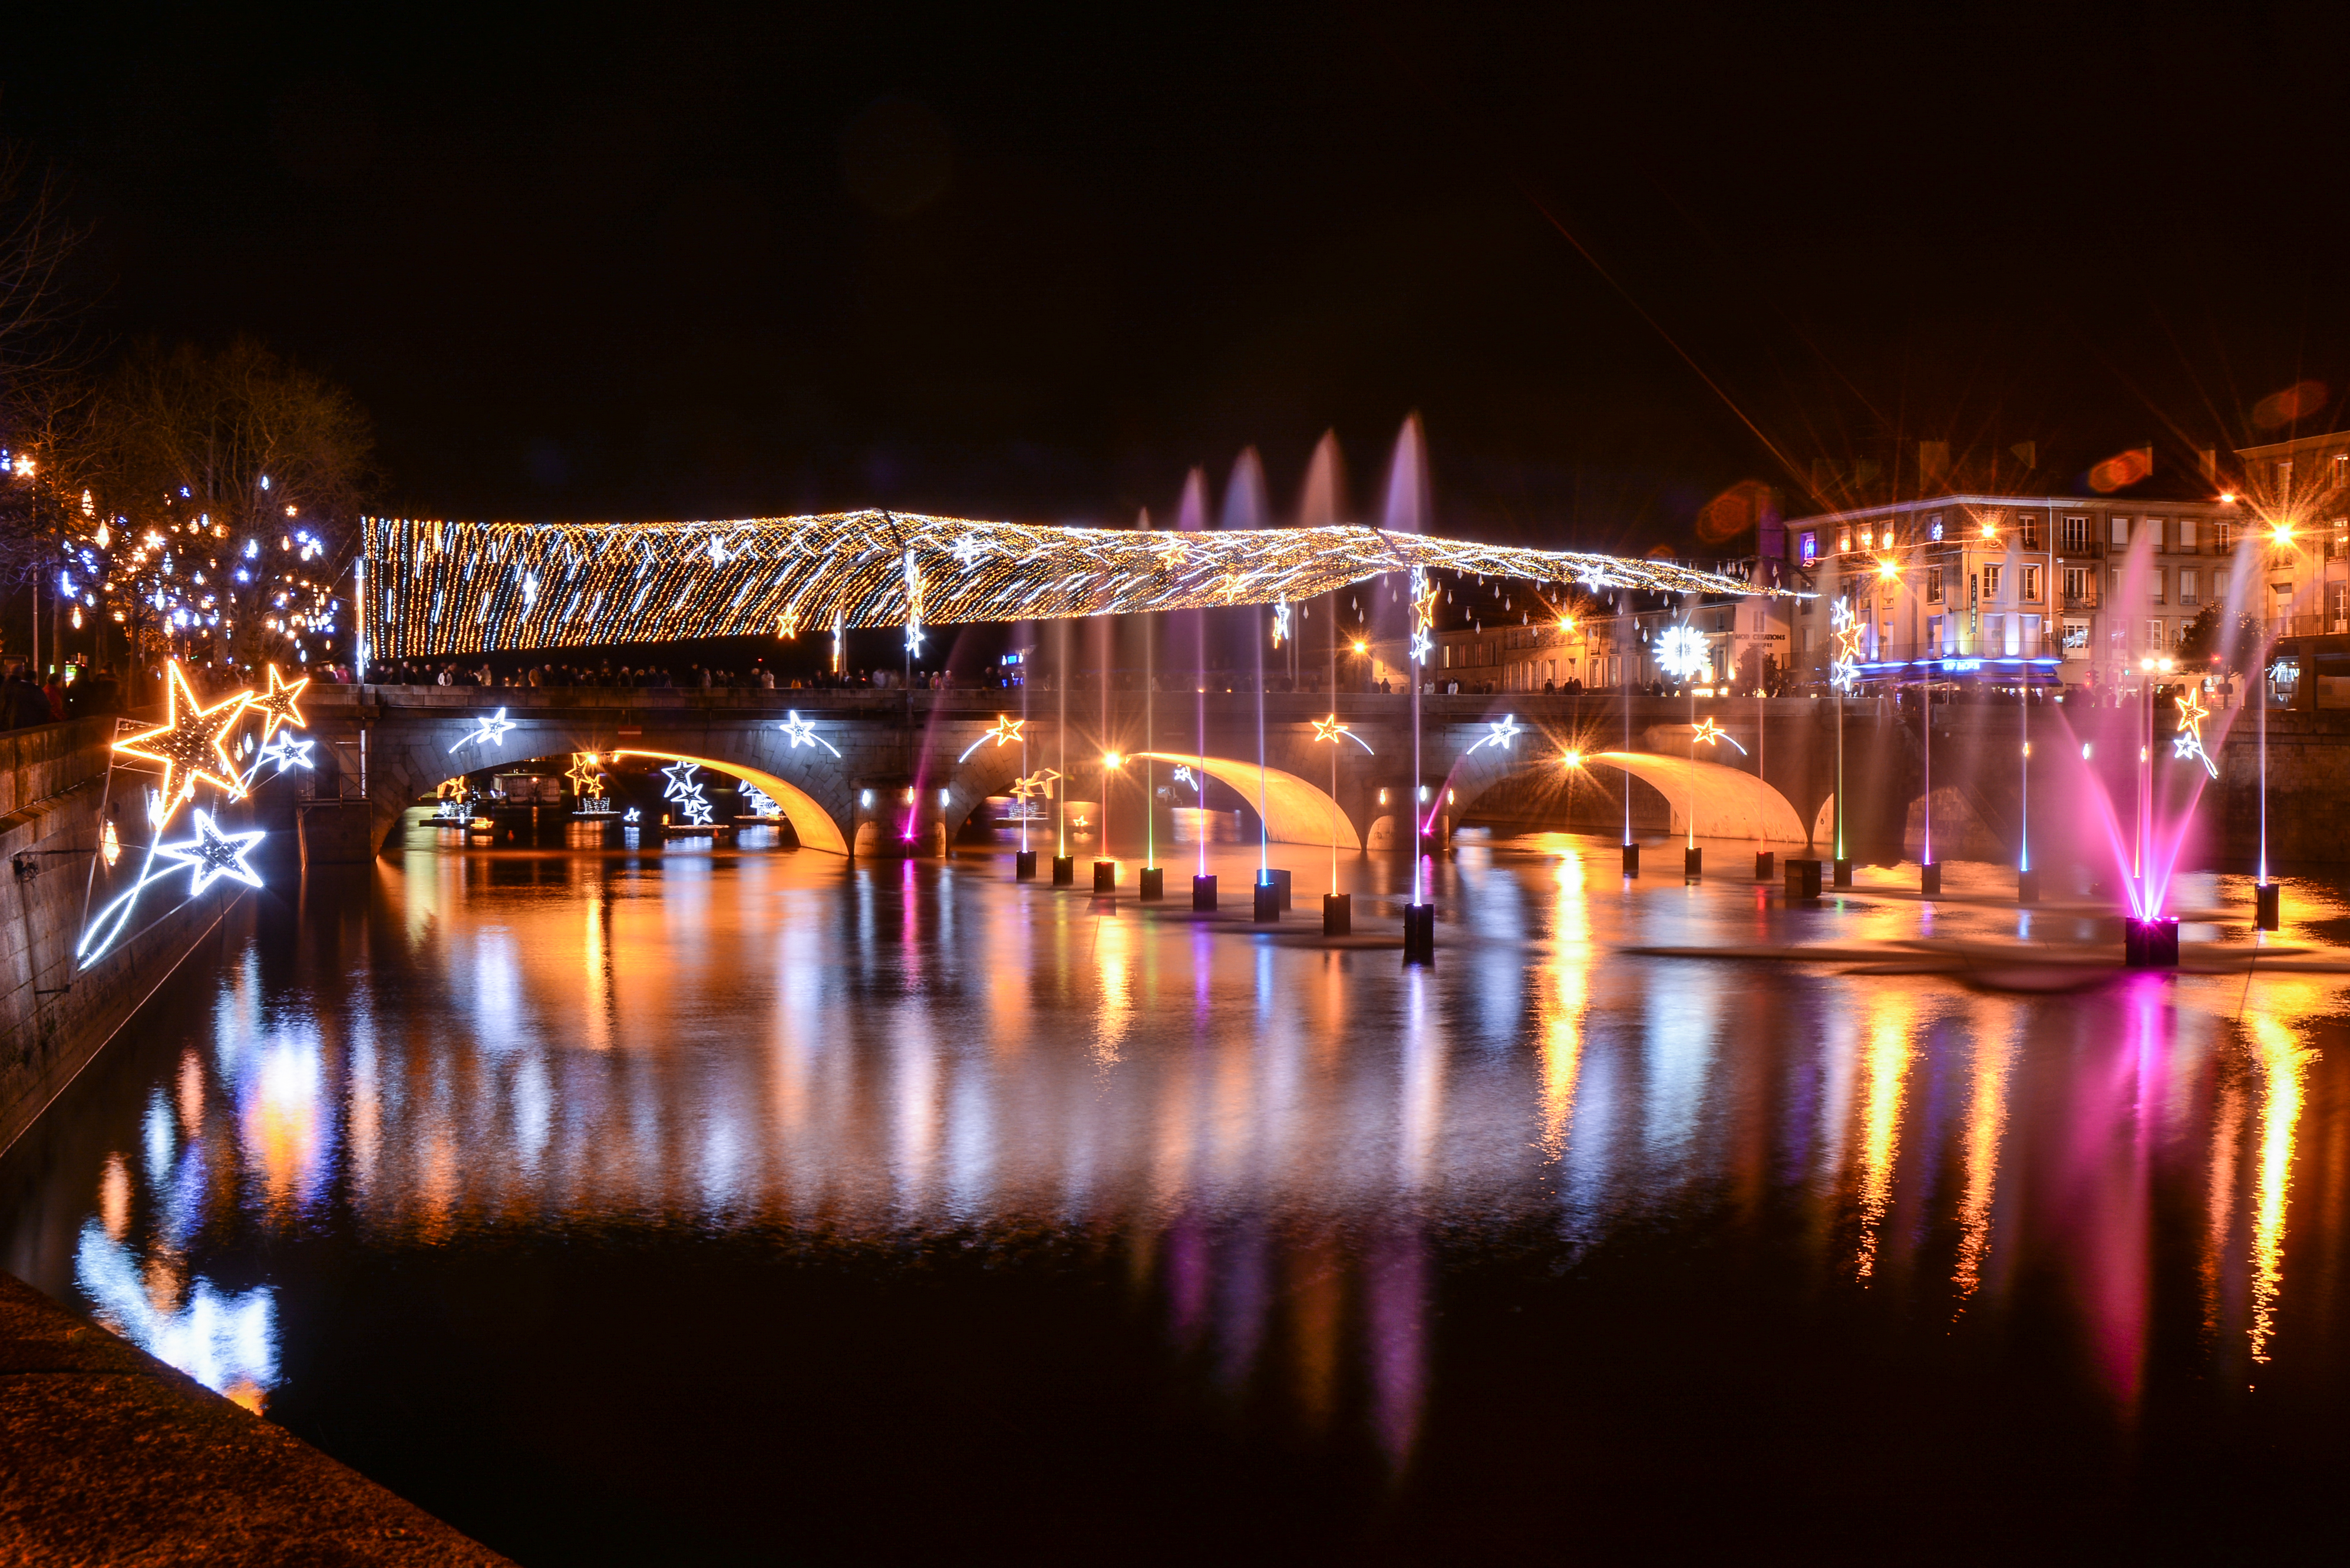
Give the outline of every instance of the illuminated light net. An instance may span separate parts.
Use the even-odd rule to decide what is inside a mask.
[[[385,659],[797,632],[801,627],[897,628],[1059,618],[1298,601],[1385,573],[1443,571],[1656,592],[1797,597],[1737,577],[1662,561],[1488,545],[1352,525],[1200,532],[1113,530],[866,512],[728,522],[528,524],[372,518],[365,522],[369,649]]]

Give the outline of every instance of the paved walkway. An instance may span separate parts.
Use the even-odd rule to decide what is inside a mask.
[[[508,1562],[376,1484],[5,1274],[0,1274],[0,1562],[74,1564],[499,1564]]]

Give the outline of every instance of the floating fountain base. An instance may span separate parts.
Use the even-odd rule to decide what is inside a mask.
[[[1939,896],[1941,889],[1941,867],[1939,863],[1927,863],[1920,866],[1920,893],[1928,897]]]
[[[1139,874],[1139,900],[1147,902],[1161,901],[1164,898],[1164,867],[1145,867]]]
[[[1068,887],[1074,885],[1074,857],[1057,856],[1052,859],[1052,885],[1055,887]]]
[[[1113,860],[1097,860],[1093,863],[1093,891],[1101,895],[1114,894],[1117,885],[1117,863]]]
[[[1269,881],[1260,880],[1253,885],[1253,919],[1259,922],[1276,921],[1281,918],[1282,907],[1279,887]]]
[[[1434,954],[1433,935],[1436,911],[1433,904],[1410,904],[1404,908],[1404,961],[1407,965],[1432,965]]]
[[[1623,875],[1637,877],[1639,874],[1639,846],[1636,843],[1627,843],[1622,847],[1622,862]]]
[[[1194,876],[1192,882],[1192,908],[1195,912],[1214,912],[1218,907],[1217,877],[1210,876]]]
[[[1853,884],[1853,862],[1848,858],[1839,858],[1833,861],[1833,885],[1837,888],[1850,888]]]
[[[2128,919],[2125,922],[2126,964],[2132,969],[2173,969],[2178,963],[2178,923],[2176,919],[2163,918],[2149,919]]]
[[[1684,865],[1685,881],[1702,879],[1702,849],[1696,847],[1685,847]]]
[[[1328,938],[1351,935],[1351,894],[1326,894],[1324,900],[1324,935]]]
[[[1774,879],[1777,874],[1775,852],[1757,852],[1755,858],[1755,881],[1767,882]]]
[[[2036,904],[2041,899],[2041,874],[2036,870],[2019,870],[2017,898],[2019,904]]]
[[[1821,898],[1823,863],[1815,858],[1792,858],[1784,864],[1784,896],[1790,901],[1814,901]]]
[[[2255,884],[2255,925],[2258,929],[2273,931],[2281,929],[2281,884],[2272,883]]]
[[[1032,850],[1022,850],[1015,853],[1015,880],[1033,880],[1036,873],[1036,852]]]

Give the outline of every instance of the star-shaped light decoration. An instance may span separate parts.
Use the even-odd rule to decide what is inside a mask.
[[[575,794],[583,799],[598,798],[603,793],[603,783],[597,753],[574,753],[572,766],[565,775],[574,785]]]
[[[224,876],[255,888],[263,883],[244,858],[266,834],[263,831],[224,835],[207,812],[199,806],[192,815],[196,837],[184,843],[155,846],[155,855],[192,867],[192,896],[203,893],[213,880]]]
[[[1856,689],[1858,681],[1858,666],[1865,623],[1853,614],[1849,603],[1840,596],[1831,605],[1832,637],[1835,644],[1831,667],[1831,685],[1839,691],[1848,692]]]
[[[227,750],[225,739],[251,695],[244,691],[207,709],[200,705],[176,660],[167,666],[167,721],[161,727],[130,735],[113,743],[114,751],[162,764],[164,775],[160,793],[163,805],[155,824],[160,827],[182,800],[192,797],[196,783],[209,781],[234,799],[244,794],[243,780]]]
[[[1170,534],[1153,546],[1159,558],[1159,564],[1163,568],[1173,569],[1188,564],[1191,553],[1190,546],[1179,535]]]
[[[1178,765],[1172,770],[1171,782],[1178,784],[1191,784],[1196,789],[1200,787],[1194,779],[1191,769],[1189,765]]]
[[[310,770],[314,768],[311,755],[315,742],[307,740],[296,741],[291,736],[281,734],[269,742],[262,749],[257,763],[275,763],[276,774],[294,767]]]
[[[671,782],[664,788],[664,797],[681,801],[701,793],[701,785],[695,781],[700,764],[690,761],[680,760],[660,772]]]
[[[972,753],[992,741],[998,746],[1024,741],[1021,733],[1026,720],[1011,720],[1007,715],[1000,715],[993,728],[982,735],[960,756],[959,761],[967,760]]]
[[[967,571],[976,562],[988,553],[987,545],[974,535],[965,534],[959,536],[951,550],[959,566]]]
[[[245,704],[264,716],[262,741],[266,744],[281,724],[298,729],[307,728],[307,723],[296,701],[312,680],[307,676],[288,684],[274,664],[266,670],[268,688],[265,693],[246,695]]]
[[[1374,750],[1334,714],[1324,720],[1310,721],[1315,732],[1315,738],[1316,742],[1326,741],[1335,744],[1341,738],[1353,740],[1368,753]]]
[[[693,826],[712,826],[713,821],[712,807],[702,793],[702,786],[697,784],[691,786],[684,793],[675,797],[681,808],[686,815],[689,823]]]
[[[795,711],[788,711],[786,721],[779,725],[795,750],[804,745],[822,745],[837,757],[840,755],[837,748],[815,732],[812,722],[802,719]]]
[[[1056,771],[1047,768],[1027,776],[1015,779],[1008,788],[1014,798],[1051,798],[1053,783],[1062,776]]]
[[[1505,714],[1503,720],[1489,723],[1489,734],[1469,748],[1471,752],[1488,745],[1496,745],[1505,750],[1509,750],[1516,734],[1523,732],[1523,727],[1514,724],[1513,715]]]
[[[1713,719],[1709,717],[1694,726],[1691,740],[1692,744],[1702,742],[1711,746],[1726,741],[1744,755],[1743,746],[1719,725]]]
[[[1415,566],[1410,573],[1411,617],[1410,651],[1414,662],[1427,664],[1433,650],[1432,631],[1439,595],[1438,588],[1425,586],[1427,581],[1424,569]]]
[[[1272,624],[1272,644],[1277,648],[1283,645],[1288,635],[1290,609],[1286,597],[1277,597],[1274,607]]]
[[[640,809],[632,806],[626,811],[623,817],[624,825],[634,825],[639,823],[640,819]]]
[[[2199,693],[2190,687],[2177,699],[2178,732],[2174,741],[2174,757],[2178,759],[2192,759],[2202,763],[2210,777],[2215,779],[2220,775],[2215,762],[2204,749],[2200,732],[2202,722],[2209,715],[2209,711],[2200,701]]]
[[[467,744],[481,743],[495,744],[503,747],[503,735],[518,726],[505,718],[506,709],[502,706],[494,715],[481,722],[478,727],[450,748],[452,754]]]
[[[1685,623],[1668,628],[1658,641],[1656,657],[1659,668],[1679,680],[1691,680],[1711,670],[1711,657],[1706,638],[1694,628]]]
[[[780,618],[779,633],[782,638],[787,640],[795,639],[800,619],[796,610],[785,612]]]

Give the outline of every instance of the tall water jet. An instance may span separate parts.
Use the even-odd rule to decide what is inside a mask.
[[[1299,525],[1308,527],[1336,525],[1344,520],[1344,471],[1335,431],[1326,431],[1313,451],[1297,509]],[[1330,763],[1330,799],[1336,801],[1340,727],[1336,704],[1338,689],[1339,630],[1337,590],[1329,592],[1326,604],[1330,705],[1326,736],[1332,746]],[[1338,936],[1351,933],[1351,897],[1339,891],[1337,817],[1334,809],[1331,820],[1330,886],[1325,900],[1325,936]]]
[[[1028,728],[1031,716],[1030,689],[1034,675],[1035,622],[1020,622],[1019,648],[1022,719],[1019,732],[1022,753],[1020,776],[1012,796],[1020,823],[1020,843],[1015,857],[1015,880],[1033,879],[1035,867],[1035,853],[1029,844],[1029,826],[1035,783],[1030,763]]]
[[[1217,906],[1217,881],[1207,870],[1207,815],[1205,811],[1206,756],[1205,735],[1205,699],[1207,682],[1205,609],[1195,609],[1190,613],[1194,643],[1197,773],[1195,776],[1195,835],[1198,862],[1193,888],[1194,911],[1213,911]],[[1188,472],[1179,505],[1177,522],[1178,532],[1197,534],[1206,528],[1208,505],[1205,472],[1195,466]]]
[[[1255,623],[1255,610],[1244,611],[1249,619],[1259,784],[1259,836],[1260,867],[1255,879],[1254,915],[1259,920],[1278,916],[1278,902],[1269,863],[1269,828],[1267,819],[1267,775],[1265,752],[1263,641]],[[1219,525],[1224,530],[1259,530],[1264,525],[1266,504],[1262,466],[1254,448],[1245,448],[1235,461],[1225,493]]]
[[[1057,811],[1056,850],[1053,869],[1054,886],[1071,886],[1074,879],[1074,862],[1069,851],[1067,834],[1068,763],[1066,755],[1067,704],[1069,676],[1067,619],[1056,619],[1054,623],[1055,635],[1055,683],[1058,701],[1056,728],[1057,766],[1055,791]]]
[[[1435,909],[1432,900],[1423,900],[1423,845],[1429,826],[1422,816],[1421,673],[1433,649],[1432,628],[1435,590],[1427,586],[1425,568],[1414,564],[1409,572],[1410,617],[1409,692],[1412,768],[1407,793],[1413,827],[1411,898],[1405,913],[1405,962],[1432,964]],[[1391,456],[1381,524],[1390,533],[1421,534],[1430,504],[1424,444],[1419,417],[1413,413],[1403,422]]]
[[[1100,819],[1100,852],[1094,864],[1094,889],[1097,894],[1115,894],[1116,861],[1110,836],[1112,778],[1121,761],[1114,738],[1113,700],[1116,617],[1106,615],[1096,618],[1099,646],[1100,691],[1099,770],[1101,780]]]

